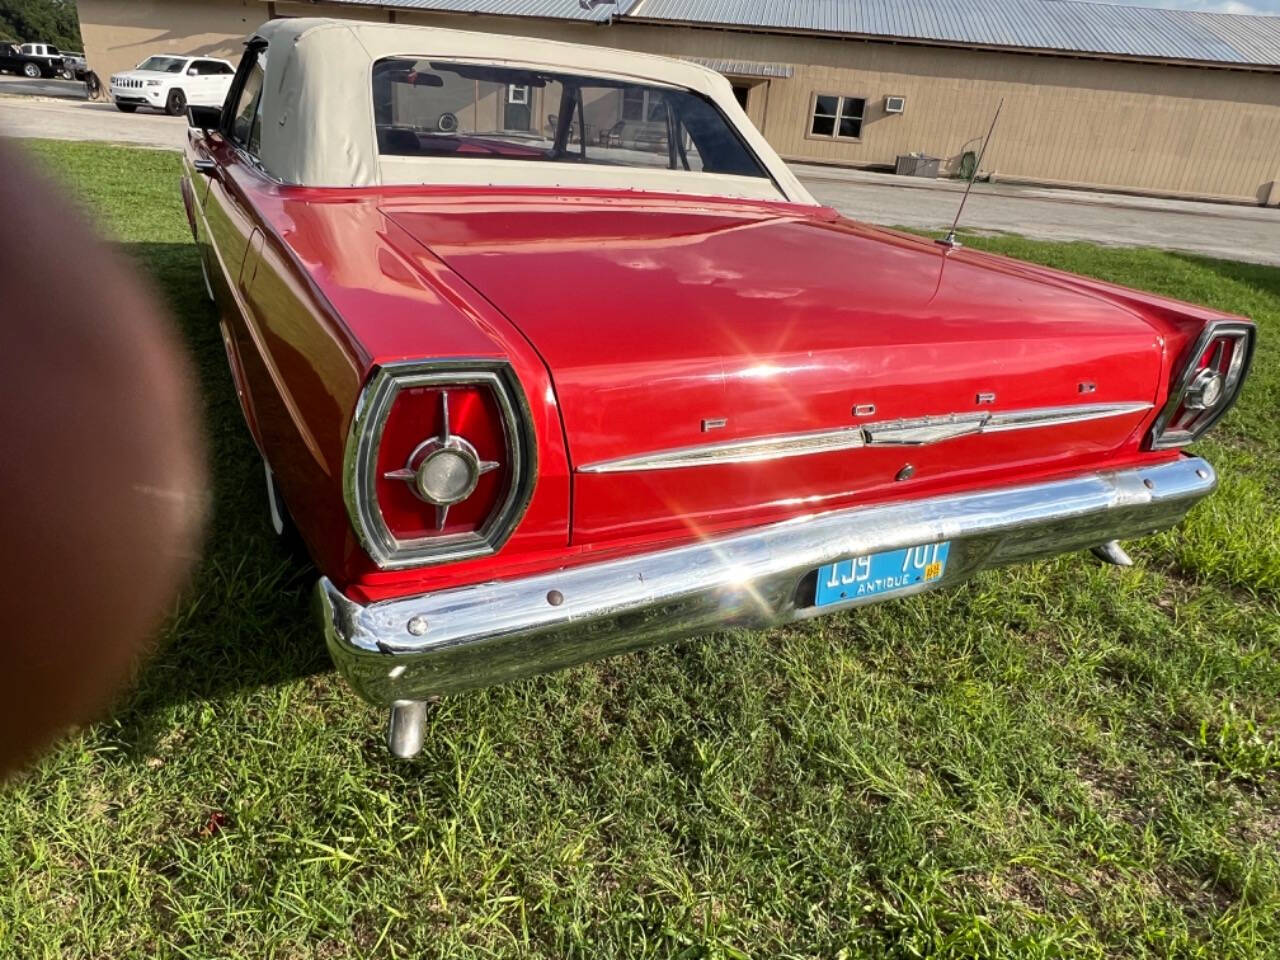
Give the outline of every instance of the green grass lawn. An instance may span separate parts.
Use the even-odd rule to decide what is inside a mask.
[[[434,713],[421,757],[394,763],[381,746],[382,713],[357,701],[332,672],[308,607],[314,572],[284,552],[269,535],[259,462],[243,426],[179,200],[174,154],[38,142],[30,146],[164,293],[198,366],[214,472],[215,509],[204,561],[151,663],[111,718],[74,734],[0,795],[0,957],[762,957],[1277,957],[1280,942],[1280,270],[1151,251],[974,238],[972,244],[1254,316],[1263,332],[1252,379],[1235,411],[1198,450],[1222,470],[1222,489],[1175,531],[1132,544],[1134,569],[1104,567],[1083,554],[982,575],[964,587],[762,633],[727,632],[448,700]]]

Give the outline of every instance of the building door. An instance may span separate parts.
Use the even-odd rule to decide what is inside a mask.
[[[503,129],[513,131],[528,131],[532,129],[531,120],[530,87],[526,85],[508,85],[504,110]]]
[[[732,90],[735,97],[741,108],[746,112],[750,89],[750,85],[736,83],[732,85]]]

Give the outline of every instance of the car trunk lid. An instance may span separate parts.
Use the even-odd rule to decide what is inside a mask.
[[[555,385],[575,473],[573,535],[577,543],[649,536],[681,528],[705,531],[901,494],[908,475],[914,492],[963,486],[1017,473],[1060,470],[1113,455],[1135,441],[1160,381],[1161,345],[1155,331],[1134,311],[1069,285],[1021,275],[1016,265],[836,219],[828,211],[761,204],[538,196],[465,202],[387,204],[384,212],[431,250],[514,322],[546,361]],[[1064,406],[1094,417],[1014,430],[1014,421]]]

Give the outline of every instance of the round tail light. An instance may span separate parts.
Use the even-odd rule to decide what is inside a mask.
[[[454,560],[494,552],[512,532],[532,490],[532,447],[519,388],[505,364],[448,362],[392,364],[379,368],[364,391],[348,442],[346,487],[349,514],[362,544],[381,568],[393,568]]]

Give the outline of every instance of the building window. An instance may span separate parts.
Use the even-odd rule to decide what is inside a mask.
[[[865,98],[846,96],[817,94],[814,98],[811,123],[809,135],[815,137],[839,139],[860,139],[866,102]]]
[[[529,105],[529,85],[509,85],[507,103],[517,105]]]
[[[643,120],[645,113],[645,93],[642,89],[628,86],[623,89],[622,120],[638,121]]]
[[[665,120],[664,105],[660,91],[655,90],[627,87],[623,89],[622,106],[622,120],[640,122],[661,122]]]

